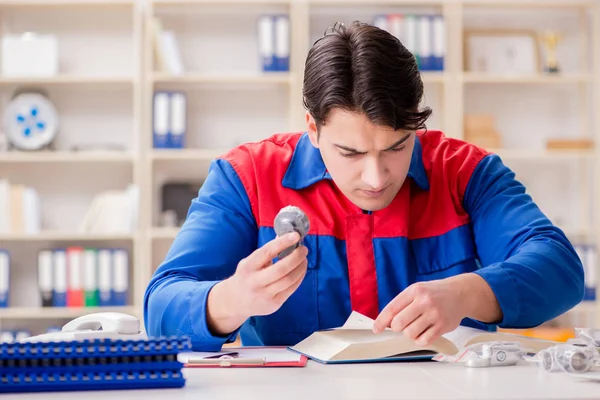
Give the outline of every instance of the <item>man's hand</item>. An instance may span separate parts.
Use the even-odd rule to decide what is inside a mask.
[[[207,306],[207,319],[209,327],[214,334],[226,334],[235,330],[249,317],[259,315],[268,315],[278,310],[281,306],[301,284],[307,270],[307,248],[303,246],[298,247],[289,255],[273,264],[272,260],[283,250],[299,241],[300,237],[297,232],[293,232],[274,239],[255,251],[246,258],[240,261],[233,276],[215,285],[209,294]]]
[[[440,280],[416,283],[410,286],[391,301],[382,311],[375,321],[373,329],[375,333],[383,331],[386,327],[390,327],[393,331],[402,332],[422,347],[430,344],[442,335],[455,329],[465,317],[474,318],[484,322],[494,322],[501,319],[502,313],[495,297],[488,284],[479,276],[475,274],[464,274]]]

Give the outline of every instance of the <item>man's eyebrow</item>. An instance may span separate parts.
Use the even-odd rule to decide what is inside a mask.
[[[403,143],[409,139],[412,133],[409,133],[396,142],[391,146],[385,149],[384,151],[392,150],[393,149],[399,146]]]
[[[409,139],[412,133],[408,133],[408,134],[399,140],[389,147],[383,150],[384,151],[392,150],[393,149],[399,146],[403,143]],[[340,149],[350,152],[358,154],[364,154],[367,152],[362,152],[352,148],[338,144],[332,143],[334,146]]]

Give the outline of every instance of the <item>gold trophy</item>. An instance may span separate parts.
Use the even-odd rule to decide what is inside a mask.
[[[550,31],[542,34],[541,39],[546,49],[546,63],[543,69],[548,73],[557,73],[560,71],[557,60],[556,51],[557,45],[561,38],[559,34],[555,32]]]

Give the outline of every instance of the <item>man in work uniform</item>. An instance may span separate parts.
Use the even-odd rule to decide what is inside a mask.
[[[368,24],[354,23],[348,26],[337,25],[316,42],[307,56],[303,87],[307,132],[275,135],[262,141],[238,146],[213,162],[206,180],[191,206],[186,221],[161,266],[156,271],[145,293],[145,324],[149,335],[190,335],[195,350],[217,350],[240,333],[244,345],[288,345],[297,343],[315,331],[342,325],[353,309],[376,320],[374,332],[390,327],[425,345],[462,323],[484,329],[533,327],[562,314],[583,298],[583,266],[565,235],[547,219],[499,157],[478,147],[424,128],[432,110],[420,107],[424,86],[414,57],[394,36]],[[301,246],[280,261],[275,255],[300,239],[296,233],[276,238],[273,222],[280,209],[290,204],[303,209],[310,221],[310,229]]]

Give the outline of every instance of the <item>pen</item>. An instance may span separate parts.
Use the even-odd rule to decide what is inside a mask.
[[[191,358],[186,362],[191,365],[218,365],[224,367],[235,365],[263,365],[267,362],[265,358],[253,358],[241,359],[237,358],[227,359],[221,359],[215,358],[211,359],[201,358],[197,359]]]
[[[204,357],[204,359],[218,359],[224,356],[236,357],[240,354],[237,352],[229,352],[227,353],[220,353],[216,355],[213,355]]]

